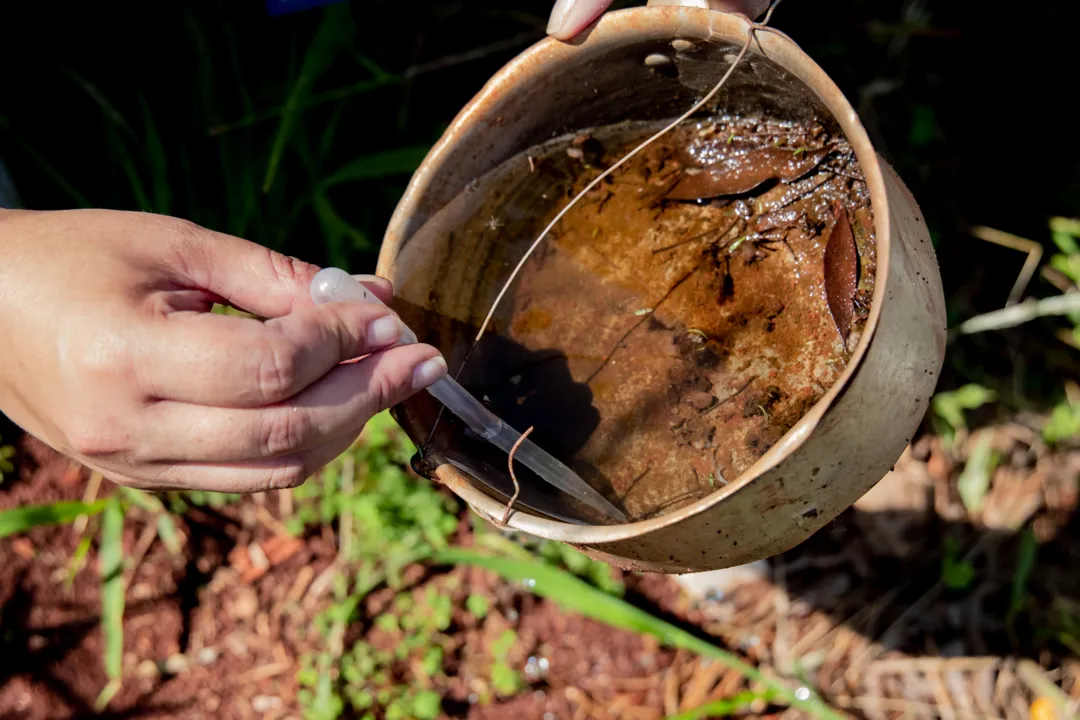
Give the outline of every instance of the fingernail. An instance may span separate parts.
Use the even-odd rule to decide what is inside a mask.
[[[363,283],[370,282],[389,282],[386,279],[376,275],[362,274],[358,274],[353,276],[356,280]]]
[[[447,364],[445,360],[442,356],[437,356],[424,362],[414,369],[412,379],[412,385],[415,390],[420,390],[425,389],[444,377],[447,373]]]
[[[367,344],[372,347],[379,347],[391,345],[401,338],[405,327],[396,316],[390,315],[375,320],[368,326],[366,338]]]
[[[612,0],[557,0],[549,19],[547,33],[559,40],[570,40],[587,27],[607,9]]]

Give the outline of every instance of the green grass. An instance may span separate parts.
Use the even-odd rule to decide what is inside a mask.
[[[0,538],[28,532],[36,528],[74,523],[79,517],[91,521],[100,515],[101,521],[97,533],[97,555],[102,609],[100,622],[103,639],[102,660],[109,681],[96,698],[95,706],[98,711],[104,711],[122,686],[123,626],[126,585],[125,573],[135,569],[128,565],[123,546],[124,523],[130,508],[135,507],[155,523],[157,535],[170,553],[177,554],[182,550],[180,539],[173,519],[157,497],[131,488],[117,487],[117,491],[108,497],[94,502],[66,501],[48,504],[26,505],[0,512]],[[82,569],[93,542],[93,532],[85,532],[71,557],[66,585],[70,587],[75,575]]]

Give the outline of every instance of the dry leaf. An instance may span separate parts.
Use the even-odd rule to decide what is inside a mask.
[[[857,286],[858,264],[857,250],[850,221],[844,208],[837,201],[836,208],[836,220],[831,231],[824,255],[824,277],[826,298],[829,308],[842,339],[846,342],[849,335],[854,314],[854,297]]]

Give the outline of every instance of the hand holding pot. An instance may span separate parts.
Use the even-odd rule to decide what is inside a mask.
[[[114,211],[84,210],[57,212],[0,211],[0,336],[6,340],[0,359],[0,409],[30,433],[120,483],[151,489],[193,488],[232,492],[260,491],[294,486],[349,447],[370,417],[444,376],[446,363],[430,345],[391,347],[401,336],[401,321],[379,303],[337,303],[316,307],[309,298],[309,285],[318,268],[248,242],[169,217]],[[225,302],[268,320],[209,313],[214,302]],[[371,278],[367,286],[383,299],[390,298],[390,283]]]
[[[613,0],[557,0],[549,20],[547,31],[551,36],[564,41],[573,39],[604,13],[611,4]],[[677,5],[707,8],[722,12],[741,14],[753,20],[760,16],[769,7],[769,0],[649,0],[648,5]]]

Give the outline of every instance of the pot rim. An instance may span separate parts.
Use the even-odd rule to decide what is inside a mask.
[[[855,153],[869,189],[874,216],[876,256],[875,285],[871,308],[862,335],[841,375],[814,405],[778,442],[729,484],[682,508],[653,518],[616,525],[583,525],[542,518],[522,509],[513,509],[505,527],[547,539],[582,545],[602,544],[639,537],[707,511],[742,491],[799,449],[812,433],[857,372],[877,331],[888,282],[891,218],[879,157],[853,107],[828,75],[786,34],[771,29],[759,31],[750,51],[781,65],[819,98],[838,123]],[[414,174],[389,223],[379,257],[378,274],[388,278],[404,238],[400,231],[457,143],[473,123],[491,111],[514,89],[522,77],[555,71],[578,51],[578,46],[587,43],[614,43],[676,36],[698,41],[722,40],[744,44],[753,26],[744,16],[699,8],[648,5],[609,12],[571,44],[545,37],[506,63],[459,113]],[[475,486],[468,475],[447,463],[435,469],[435,476],[481,515],[500,524],[506,506]]]

